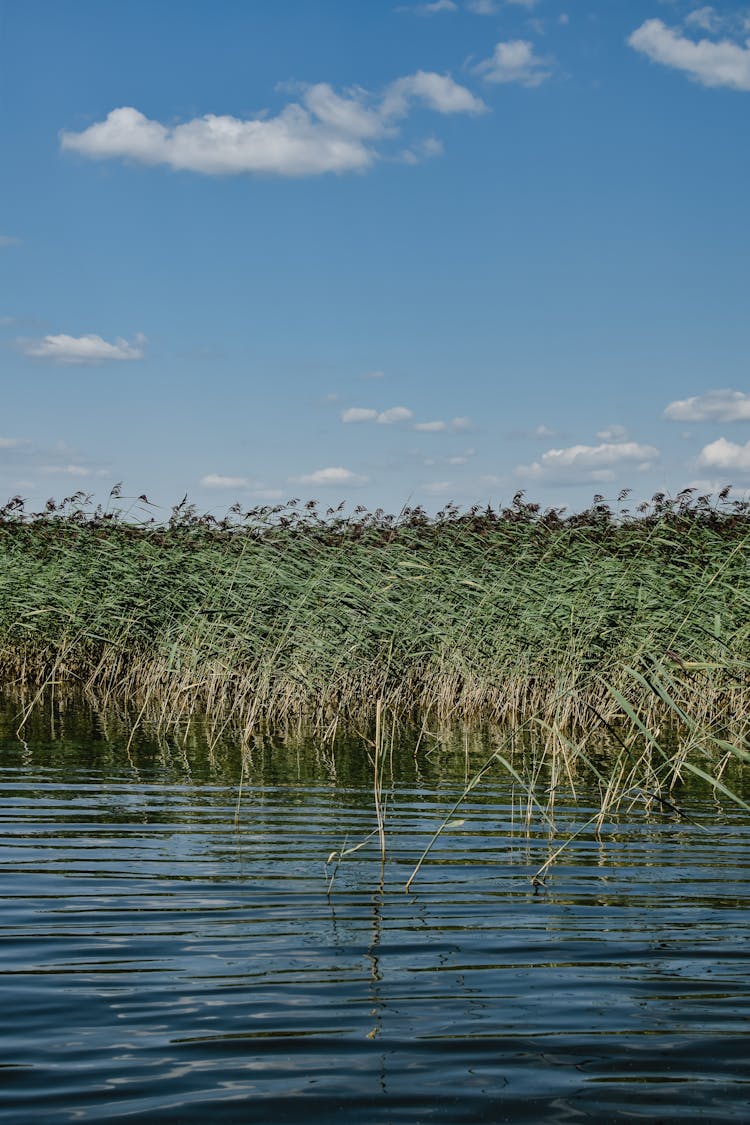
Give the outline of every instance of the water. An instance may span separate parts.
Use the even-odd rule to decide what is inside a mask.
[[[696,789],[681,795],[700,827],[671,813],[647,814],[639,805],[597,839],[589,829],[570,844],[537,894],[528,879],[557,846],[541,822],[528,835],[515,793],[501,776],[487,779],[429,858],[408,896],[402,888],[428,836],[465,781],[464,756],[442,749],[398,764],[387,816],[389,857],[382,879],[375,842],[345,859],[327,896],[328,853],[362,840],[373,828],[372,798],[361,748],[330,757],[313,747],[260,750],[249,767],[236,831],[238,761],[230,748],[219,761],[196,741],[188,752],[146,743],[125,749],[125,738],[36,732],[25,747],[9,736],[0,745],[0,928],[3,1016],[0,1022],[0,1119],[17,1125],[58,1122],[411,1122],[746,1121],[750,1115],[750,850],[750,818]],[[555,811],[558,828],[581,824],[591,813],[586,789]]]

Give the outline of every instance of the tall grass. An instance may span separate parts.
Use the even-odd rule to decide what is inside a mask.
[[[260,721],[308,720],[330,735],[340,722],[374,723],[377,711],[428,724],[454,721],[523,723],[531,717],[555,740],[596,725],[616,731],[630,707],[647,729],[685,725],[680,715],[726,739],[745,735],[749,715],[750,587],[748,580],[749,511],[747,503],[683,493],[673,500],[660,495],[632,511],[624,493],[613,507],[598,497],[585,512],[542,511],[518,494],[507,508],[460,511],[451,505],[431,519],[418,507],[398,516],[334,508],[321,515],[314,503],[230,511],[224,520],[199,515],[183,500],[161,524],[150,515],[146,497],[127,510],[114,489],[110,508],[94,508],[81,493],[31,514],[16,496],[0,510],[0,679],[24,694],[28,707],[46,686],[73,685],[172,723],[196,711],[252,729]],[[669,702],[639,681],[655,663],[669,675]]]

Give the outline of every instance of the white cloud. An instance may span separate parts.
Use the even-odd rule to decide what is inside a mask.
[[[454,486],[453,481],[435,481],[429,483],[424,486],[426,491],[432,494],[447,494]]]
[[[357,474],[343,467],[327,467],[293,479],[295,483],[325,486],[336,486],[340,485],[359,486],[366,484],[369,478]]]
[[[703,37],[697,42],[668,27],[659,19],[646,20],[627,40],[629,45],[653,61],[686,72],[692,80],[709,87],[724,87],[744,91],[750,90],[750,45],[741,45],[726,39],[716,42]]]
[[[40,471],[45,474],[54,475],[65,475],[75,477],[105,476],[109,475],[107,470],[102,469],[98,470],[94,470],[86,466],[75,463],[70,463],[66,465],[41,466]]]
[[[0,437],[0,449],[13,449],[22,447],[28,444],[24,439]]]
[[[376,420],[380,424],[392,424],[410,420],[413,416],[413,412],[408,408],[401,406],[395,406],[384,411],[378,414]]]
[[[415,100],[420,101],[430,108],[442,114],[452,114],[459,113],[478,114],[487,111],[487,105],[467,89],[457,83],[448,75],[443,75],[433,72],[418,71],[414,74],[396,80],[387,88],[380,112],[387,118],[404,116],[408,111],[410,102]]]
[[[681,421],[717,421],[721,422],[750,421],[750,394],[730,389],[718,389],[699,396],[693,396],[683,400],[677,400],[669,404],[664,411],[664,416],[670,420]]]
[[[472,428],[471,420],[467,417],[462,416],[458,416],[448,421],[438,420],[416,423],[412,427],[415,431],[426,432],[437,432],[460,431],[468,430]]]
[[[381,370],[375,370],[371,371],[365,372],[359,377],[365,379],[381,379],[385,377],[385,373]]]
[[[378,414],[376,410],[368,408],[359,408],[353,407],[345,410],[341,415],[341,421],[346,424],[353,423],[373,422],[377,420]]]
[[[612,425],[600,431],[595,435],[603,442],[622,442],[628,437],[626,428],[620,425]]]
[[[64,334],[44,336],[41,340],[25,342],[23,348],[25,354],[35,358],[48,359],[64,365],[83,364],[96,364],[106,361],[125,361],[142,360],[144,353],[142,348],[147,339],[139,333],[132,344],[119,336],[114,343],[107,342],[100,336],[92,334],[76,337]]]
[[[200,480],[200,485],[207,488],[215,488],[219,489],[234,488],[247,489],[250,485],[248,478],[233,476],[229,476],[212,473],[203,476]]]
[[[743,444],[734,443],[722,437],[703,447],[698,459],[698,463],[703,466],[718,469],[734,471],[743,473],[750,472],[750,441]]]
[[[367,170],[381,155],[374,142],[399,134],[396,122],[407,115],[414,101],[442,114],[485,112],[486,104],[447,75],[420,71],[396,80],[387,87],[379,100],[359,87],[338,95],[327,82],[301,88],[299,101],[288,103],[277,115],[243,119],[228,115],[207,114],[173,126],[162,125],[129,105],[113,109],[105,119],[78,133],[62,131],[61,148],[95,159],[124,158],[151,165],[164,164],[178,170],[188,170],[211,175],[253,173],[293,177]]]
[[[513,40],[497,43],[491,57],[478,64],[475,68],[476,72],[482,75],[486,81],[494,83],[518,83],[527,87],[537,87],[551,76],[551,61],[535,55],[533,44],[526,40]]]
[[[719,28],[721,21],[716,12],[711,6],[705,6],[694,10],[685,17],[685,23],[689,25],[695,26],[707,31],[714,31]]]
[[[0,235],[0,248],[5,247],[19,245],[21,244],[21,239],[13,236],[4,235]]]
[[[410,420],[413,416],[413,412],[404,406],[394,406],[379,413],[376,409],[352,407],[342,412],[341,421],[345,423],[356,423],[373,422],[387,425]]]
[[[284,494],[283,490],[270,488],[256,488],[251,490],[251,494],[253,498],[271,501],[279,500],[283,498]]]
[[[519,475],[534,479],[543,478],[552,480],[559,477],[567,481],[578,476],[585,480],[602,481],[614,479],[613,466],[639,465],[659,456],[659,452],[655,447],[632,442],[604,442],[596,446],[579,444],[570,447],[551,449],[544,453],[540,459],[530,465],[518,465],[516,471]]]
[[[466,0],[466,6],[467,10],[476,14],[488,16],[496,14],[499,12],[501,4],[497,0]],[[532,9],[539,0],[503,0],[506,5],[523,7],[527,9]]]
[[[427,16],[447,12],[453,12],[459,9],[455,0],[432,0],[429,2],[413,5],[408,5],[402,6],[396,9],[397,11],[414,13],[414,14]]]
[[[417,142],[407,149],[401,151],[400,157],[403,162],[414,165],[418,164],[427,159],[433,158],[442,155],[444,151],[444,147],[441,141],[433,137],[428,137]]]
[[[556,436],[556,431],[544,424],[539,424],[534,431],[534,436],[540,438],[551,438]]]

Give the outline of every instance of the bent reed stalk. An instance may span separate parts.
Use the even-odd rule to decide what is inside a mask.
[[[685,491],[672,500],[660,494],[632,511],[623,492],[615,507],[596,496],[590,509],[573,515],[527,503],[520,492],[507,508],[460,511],[451,504],[432,518],[420,508],[405,509],[398,518],[360,508],[347,517],[341,505],[320,515],[314,501],[242,510],[236,504],[223,520],[199,515],[184,499],[162,524],[150,516],[145,495],[131,509],[94,507],[81,492],[30,514],[17,496],[0,509],[0,681],[23,693],[28,708],[47,684],[80,686],[104,701],[125,702],[167,726],[199,711],[251,733],[259,722],[306,721],[331,736],[340,723],[372,726],[378,709],[403,719],[434,723],[539,723],[555,744],[595,725],[616,730],[632,710],[647,731],[671,724],[693,738],[684,718],[731,741],[745,736],[750,715],[749,505],[722,494],[715,500]],[[669,702],[637,678],[655,664],[669,675]]]

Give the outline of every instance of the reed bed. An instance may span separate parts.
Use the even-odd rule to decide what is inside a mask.
[[[659,495],[633,509],[624,492],[612,506],[598,496],[585,512],[544,511],[518,494],[507,508],[460,511],[451,505],[431,518],[420,508],[406,509],[397,517],[340,507],[321,514],[313,501],[244,510],[235,505],[222,520],[200,515],[184,500],[161,522],[150,515],[146,496],[128,509],[115,488],[107,508],[95,507],[80,493],[31,513],[17,496],[0,509],[0,681],[24,695],[28,707],[45,688],[71,685],[169,725],[198,712],[251,733],[261,722],[313,724],[330,738],[341,724],[374,726],[378,713],[416,724],[499,723],[518,729],[531,722],[558,745],[596,727],[616,740],[623,723],[665,736],[673,727],[690,739],[698,729],[730,743],[744,740],[750,717],[750,595],[748,552],[750,517],[747,502],[682,493],[674,499]]]

